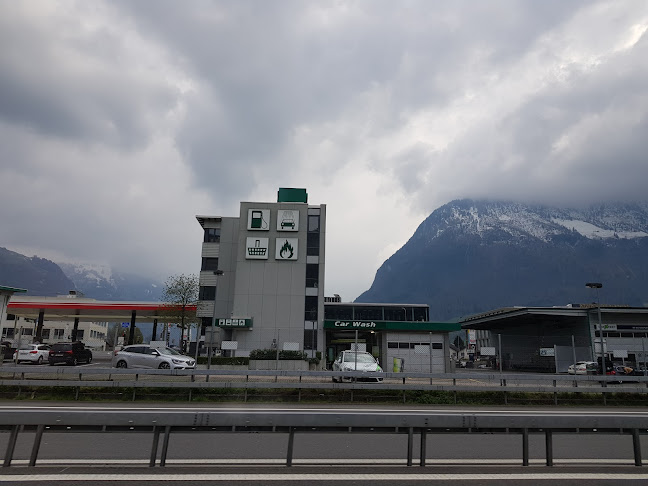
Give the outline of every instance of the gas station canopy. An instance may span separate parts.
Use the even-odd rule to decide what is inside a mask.
[[[17,316],[32,319],[38,319],[40,313],[43,312],[45,320],[74,320],[94,322],[111,322],[130,321],[134,314],[138,322],[151,322],[156,319],[163,320],[169,316],[169,304],[161,302],[113,301],[101,301],[73,296],[53,297],[40,297],[12,296],[7,307],[7,313],[13,314]],[[194,305],[188,308],[195,311],[196,306]]]

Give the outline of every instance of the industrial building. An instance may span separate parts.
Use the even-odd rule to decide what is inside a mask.
[[[498,309],[464,318],[460,321],[462,328],[468,331],[468,343],[474,359],[494,359],[501,360],[502,369],[551,372],[567,372],[568,367],[576,361],[601,361],[619,363],[639,368],[645,367],[648,354],[648,308],[643,308],[590,304],[549,307],[514,307]]]

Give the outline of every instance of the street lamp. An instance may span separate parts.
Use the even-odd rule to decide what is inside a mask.
[[[606,368],[605,357],[604,342],[602,325],[601,320],[600,297],[599,291],[602,287],[602,283],[594,282],[585,283],[587,288],[596,289],[596,294],[598,321],[598,325],[600,336],[601,353],[602,365],[602,374],[606,376]]]
[[[211,362],[213,350],[214,328],[216,316],[216,295],[218,291],[218,283],[219,277],[225,273],[221,270],[217,270],[213,272],[216,278],[216,291],[214,297],[214,306],[211,325],[208,352],[207,369],[210,369]],[[209,377],[207,375],[207,382]]]

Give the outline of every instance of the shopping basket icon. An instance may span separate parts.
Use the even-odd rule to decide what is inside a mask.
[[[249,256],[265,256],[267,250],[268,249],[264,247],[260,247],[260,240],[256,239],[258,240],[255,240],[255,246],[253,247],[248,247],[247,250]]]

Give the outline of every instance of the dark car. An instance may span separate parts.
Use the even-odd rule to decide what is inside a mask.
[[[65,363],[71,365],[76,365],[81,362],[88,363],[92,363],[92,353],[90,349],[86,348],[82,342],[77,341],[75,342],[63,342],[53,344],[49,352],[49,364],[53,365],[57,363]]]
[[[4,341],[0,343],[0,349],[2,356],[2,360],[9,359],[9,360],[13,359],[13,356],[16,351],[17,347],[13,346],[11,342],[8,341]]]

